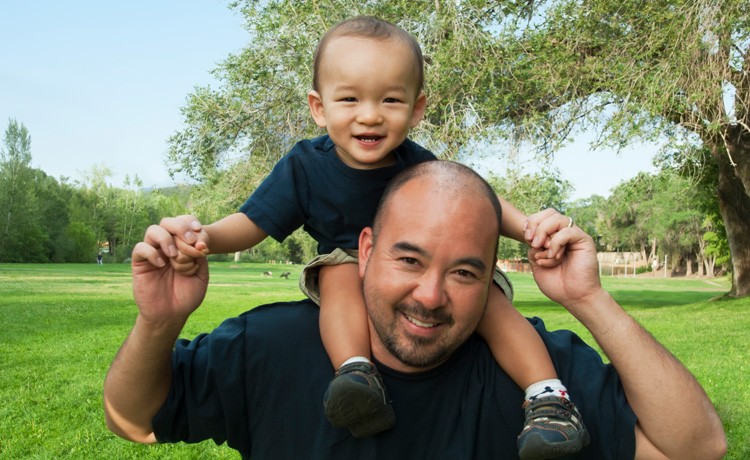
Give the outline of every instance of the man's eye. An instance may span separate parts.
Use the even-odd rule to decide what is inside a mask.
[[[457,270],[456,273],[458,275],[461,277],[472,278],[476,278],[476,276],[473,272],[466,270],[460,269],[462,270]]]
[[[417,259],[415,258],[407,257],[403,257],[400,259],[404,264],[411,265],[417,265],[418,263]]]

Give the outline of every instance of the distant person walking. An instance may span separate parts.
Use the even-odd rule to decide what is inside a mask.
[[[97,256],[97,263],[98,265],[102,265],[103,263],[103,255],[100,251]]]

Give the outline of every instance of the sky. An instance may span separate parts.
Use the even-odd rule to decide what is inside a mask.
[[[242,48],[249,38],[239,15],[228,9],[226,0],[133,0],[117,2],[85,0],[65,2],[53,0],[1,0],[0,8],[0,138],[4,133],[9,119],[15,119],[30,131],[32,166],[56,178],[81,179],[95,167],[103,166],[112,171],[111,184],[121,186],[126,176],[138,176],[146,187],[174,186],[164,161],[169,136],[183,128],[180,109],[195,86],[219,85],[209,73],[230,54]],[[634,147],[618,155],[603,151],[590,152],[585,134],[572,145],[556,154],[554,164],[575,189],[572,198],[584,198],[596,194],[607,196],[613,187],[643,171],[654,171],[650,163],[656,148],[648,146]]]

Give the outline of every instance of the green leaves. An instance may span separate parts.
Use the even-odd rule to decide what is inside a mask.
[[[219,89],[199,88],[190,96],[184,109],[186,128],[172,137],[169,161],[175,171],[183,171],[197,179],[211,183],[221,180],[237,182],[235,175],[249,171],[254,175],[245,177],[248,187],[233,187],[234,200],[244,199],[261,176],[297,140],[321,133],[308,116],[305,97],[310,87],[312,51],[320,36],[334,23],[356,14],[372,14],[398,24],[417,36],[426,58],[426,90],[428,103],[425,119],[410,136],[445,159],[464,158],[473,146],[516,138],[532,143],[541,153],[551,154],[573,133],[588,129],[597,130],[598,145],[617,149],[637,141],[668,137],[682,140],[697,138],[711,153],[697,165],[724,164],[718,184],[721,193],[724,218],[735,258],[745,261],[733,267],[743,272],[736,284],[750,285],[750,254],[741,236],[750,233],[750,225],[738,218],[750,204],[750,84],[747,67],[750,62],[750,7],[743,1],[631,0],[604,0],[494,1],[484,0],[415,2],[408,0],[350,2],[341,0],[269,1],[240,0],[231,4],[243,17],[249,34],[247,47],[223,62],[215,72],[223,84]],[[740,189],[729,180],[740,180]],[[743,187],[744,197],[736,194]]]

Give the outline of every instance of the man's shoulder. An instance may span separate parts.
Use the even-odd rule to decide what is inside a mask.
[[[251,324],[266,324],[271,325],[275,323],[294,324],[304,324],[312,321],[317,323],[319,314],[319,308],[310,299],[305,299],[294,301],[284,301],[266,304],[258,306],[241,314],[239,317],[246,323]]]
[[[573,363],[580,360],[585,357],[592,359],[595,364],[601,364],[602,360],[598,352],[573,331],[565,329],[554,330],[552,331],[548,330],[543,320],[538,317],[527,318],[531,324],[539,334],[545,344],[551,355],[555,355],[560,359]]]
[[[236,316],[225,319],[219,326],[209,333],[200,334],[191,340],[181,339],[181,343],[192,348],[202,346],[203,343],[211,343],[213,347],[222,344],[233,347],[242,346],[243,342],[251,341],[266,342],[270,343],[287,334],[300,334],[300,331],[317,331],[319,309],[311,300],[306,300],[278,302],[258,306]]]

